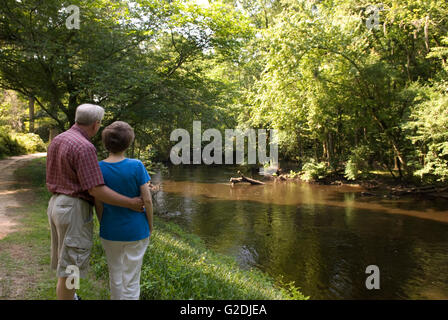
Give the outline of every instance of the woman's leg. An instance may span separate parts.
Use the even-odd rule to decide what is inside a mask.
[[[122,280],[123,278],[123,273],[124,243],[119,241],[112,241],[101,238],[101,241],[106,254],[106,256],[109,272],[110,286],[111,296],[111,300],[122,300],[123,284]]]
[[[140,280],[141,268],[143,260],[144,255],[149,243],[149,238],[125,244],[123,264],[123,286],[122,299],[129,300],[138,300],[140,295]]]

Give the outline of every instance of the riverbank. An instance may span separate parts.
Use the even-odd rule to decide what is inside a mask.
[[[369,196],[393,199],[399,199],[402,197],[415,197],[425,199],[448,199],[448,186],[442,183],[430,184],[425,184],[420,182],[415,179],[407,180],[402,180],[392,177],[390,173],[386,172],[376,171],[365,175],[354,180],[347,179],[343,174],[337,173],[333,173],[314,179],[304,179],[304,174],[301,172],[284,173],[277,175],[264,177],[264,181],[306,183],[319,185],[342,186],[358,188],[359,193],[363,196]]]
[[[239,267],[235,259],[207,250],[204,244],[198,237],[187,233],[176,225],[156,217],[154,222],[155,230],[145,257],[142,278],[141,299],[268,299],[302,299],[306,298],[295,288],[283,289],[289,285],[281,285],[257,269],[244,270]],[[55,299],[56,278],[49,268],[49,259],[50,235],[46,212],[47,203],[50,196],[45,187],[45,159],[36,159],[16,171],[17,191],[28,187],[31,197],[18,214],[19,227],[0,242],[1,254],[0,272],[1,278],[0,283],[2,290],[0,297],[4,299]],[[107,266],[98,235],[98,226],[96,226],[91,261],[91,268],[88,278],[81,281],[80,296],[84,299],[108,299],[107,278]]]

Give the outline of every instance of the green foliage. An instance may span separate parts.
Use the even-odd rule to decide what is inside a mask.
[[[367,146],[359,146],[361,147],[354,148],[345,166],[345,177],[349,180],[356,180],[359,176],[360,171],[363,173],[367,173],[369,168],[368,165],[368,161],[372,154],[370,150],[369,150]]]
[[[2,158],[10,156],[14,156],[24,154],[26,153],[26,148],[22,145],[8,133],[3,131],[4,130],[0,130],[0,158]]]
[[[12,136],[25,150],[25,152],[29,154],[33,153],[42,152],[46,152],[46,145],[42,140],[39,135],[31,133],[13,133]]]
[[[62,130],[74,122],[74,110],[79,103],[97,102],[106,108],[105,125],[117,120],[127,121],[135,128],[137,143],[133,151],[153,160],[166,161],[173,143],[168,138],[175,128],[191,129],[192,121],[201,119],[204,127],[220,129],[242,127],[277,129],[280,155],[285,159],[308,158],[329,163],[332,168],[347,167],[346,175],[351,179],[356,177],[363,164],[352,151],[353,146],[364,147],[371,151],[369,163],[391,172],[398,158],[401,175],[416,173],[426,179],[445,179],[445,161],[443,141],[428,132],[423,134],[426,113],[417,111],[424,102],[429,114],[436,114],[447,92],[443,87],[448,74],[448,3],[435,0],[396,0],[374,1],[367,0],[277,1],[253,0],[230,1],[212,1],[208,7],[197,6],[193,1],[141,0],[124,1],[104,0],[77,0],[70,3],[80,7],[82,15],[81,30],[68,30],[65,26],[64,2],[59,0],[37,1],[2,0],[0,8],[0,86],[20,93],[21,98],[0,100],[0,124],[6,124],[18,131],[26,130],[26,113],[15,102],[34,95],[39,116],[46,115]],[[377,27],[368,29],[367,23],[373,17],[367,10],[372,5],[381,8]],[[432,87],[439,95],[428,93]],[[99,135],[93,141],[99,144]]]
[[[289,177],[293,179],[301,175],[300,174],[299,172],[296,172],[292,170],[290,170]]]
[[[345,177],[349,180],[355,180],[358,178],[359,174],[359,170],[357,162],[354,160],[350,159],[346,162],[345,169]]]
[[[208,7],[201,7],[190,1],[144,0],[121,1],[109,0],[76,0],[69,3],[80,7],[81,21],[79,30],[66,29],[65,21],[69,15],[65,10],[67,3],[61,0],[29,1],[2,0],[0,7],[0,86],[20,92],[24,96],[34,96],[37,104],[47,116],[51,117],[61,131],[74,123],[75,108],[81,103],[94,102],[106,108],[105,125],[117,120],[127,121],[135,128],[137,139],[144,150],[149,144],[156,150],[156,157],[165,161],[169,156],[170,145],[169,134],[176,128],[189,128],[193,120],[200,119],[211,127],[222,127],[222,121],[229,119],[227,105],[234,95],[228,93],[231,85],[209,71],[221,62],[228,63],[237,58],[242,46],[252,33],[249,20],[232,6],[217,0]]]
[[[313,159],[311,159],[311,160],[305,163],[302,167],[303,175],[302,173],[301,179],[308,182],[317,180],[322,179],[328,174],[328,168],[327,163],[323,162],[317,162]]]
[[[44,152],[46,151],[46,145],[39,136],[35,134],[11,133],[7,132],[4,128],[2,130],[0,127],[0,158],[11,156],[15,156],[29,153]]]
[[[22,98],[16,92],[8,90],[0,90],[0,127],[6,128],[10,129],[14,131],[20,131],[24,129],[25,121],[27,115],[26,109],[24,106],[24,102]]]
[[[411,117],[411,121],[404,127],[410,131],[410,138],[418,151],[418,155],[421,160],[419,170],[415,171],[415,175],[419,176],[423,179],[442,181],[444,182],[448,180],[448,97],[446,94],[447,84],[434,88],[422,88],[424,97],[422,97],[423,102],[418,105],[412,110]]]
[[[446,36],[448,5],[432,0],[424,2],[410,0],[405,2],[392,0],[378,2],[343,0],[330,0],[317,2],[280,0],[283,11],[275,13],[272,23],[260,33],[258,56],[259,66],[251,71],[255,73],[254,80],[244,95],[249,108],[241,112],[240,121],[256,127],[273,128],[279,130],[279,149],[282,156],[290,159],[311,157],[318,161],[326,161],[336,168],[344,161],[347,178],[354,179],[373,162],[390,171],[397,158],[404,173],[415,171],[420,157],[411,142],[409,132],[404,129],[413,109],[422,102],[420,86],[426,82],[440,83],[447,75],[448,41]],[[443,172],[442,148],[439,144],[429,157],[439,154],[437,159],[428,160],[427,171],[431,165],[442,170],[431,170],[439,177]],[[368,29],[366,22],[371,17],[367,11],[369,4],[384,8],[379,13],[378,28]],[[352,152],[352,146],[369,149],[368,160],[356,151]],[[426,104],[431,109],[436,102]]]

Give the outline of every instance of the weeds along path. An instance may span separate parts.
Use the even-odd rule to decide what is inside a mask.
[[[11,157],[4,160],[0,160],[0,240],[4,238],[9,234],[17,230],[18,226],[18,222],[15,216],[15,211],[26,203],[27,199],[27,192],[31,191],[28,189],[18,189],[14,186],[19,182],[15,180],[14,173],[15,170],[30,160],[46,156],[46,153],[35,154]]]

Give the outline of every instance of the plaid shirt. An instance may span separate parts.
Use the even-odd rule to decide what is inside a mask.
[[[93,204],[94,199],[88,192],[88,190],[99,185],[104,185],[104,180],[97,160],[96,149],[90,140],[86,132],[75,124],[70,129],[54,138],[47,150],[46,183],[48,190],[54,194],[63,194],[84,199]]]

